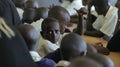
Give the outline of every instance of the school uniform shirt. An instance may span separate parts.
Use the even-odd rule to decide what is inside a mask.
[[[23,9],[16,7],[18,8],[16,8],[21,20],[22,20],[24,11],[23,10]]]
[[[43,57],[50,53],[51,52],[52,52],[59,48],[60,47],[56,44],[53,44],[53,43],[49,41],[44,39],[41,37],[42,39],[40,42],[40,43],[37,50],[41,57]]]
[[[70,62],[65,60],[61,60],[54,66],[57,67],[68,67],[70,63]]]
[[[31,24],[37,31],[38,32],[40,33],[41,29],[41,25],[44,19],[40,18],[42,19],[35,21],[37,22],[32,22]]]
[[[30,55],[31,55],[33,60],[35,61],[33,62],[37,62],[41,60],[41,58],[39,54],[35,51],[30,51]]]
[[[43,58],[42,60],[41,58],[41,61],[35,63],[37,63],[37,67],[55,67],[56,63],[52,60],[47,58]]]
[[[118,18],[118,9],[116,7],[110,6],[110,7],[107,13],[106,12],[106,16],[100,15],[97,16],[97,18],[93,24],[93,26],[95,29],[100,31],[106,35],[111,38],[113,36],[116,26]]]
[[[82,3],[82,0],[73,0],[73,2],[67,1],[69,0],[64,0],[62,4],[60,5],[65,8],[66,8],[70,15],[73,16],[71,15],[76,15],[77,13],[74,9],[74,8],[79,9],[82,7],[84,7]]]
[[[119,30],[110,40],[107,45],[107,48],[111,51],[120,52],[120,28]]]

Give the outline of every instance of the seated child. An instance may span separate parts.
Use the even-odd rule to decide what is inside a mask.
[[[15,26],[11,24],[4,22],[7,20],[3,20],[5,19],[0,17],[0,46],[1,44],[0,49],[0,53],[2,53],[0,56],[0,60],[1,64],[0,62],[0,67],[37,67],[35,63],[33,61],[30,55],[27,47],[26,46],[26,42],[25,44],[24,40],[18,31],[19,30],[16,30]],[[0,0],[0,4],[1,2],[2,1],[6,1],[7,3],[7,0]],[[4,2],[1,3],[5,4]]]
[[[39,8],[39,4],[38,4],[37,0],[28,0],[25,4],[25,8]]]
[[[25,25],[20,25],[19,24],[18,29],[23,37],[26,43],[30,53],[35,63],[36,62],[37,62],[41,60],[41,58],[37,52],[36,51],[37,42],[39,37],[37,36],[39,35],[35,29],[34,28],[34,27],[28,24],[23,24]]]
[[[98,37],[104,37],[105,36],[104,40],[105,39],[108,40],[113,36],[117,23],[118,18],[118,14],[116,13],[118,13],[118,9],[115,7],[111,6],[108,4],[108,0],[95,0],[91,1],[88,8],[89,10],[87,24],[87,32],[86,30],[85,35],[93,36]],[[96,14],[97,17],[94,16],[94,18],[95,18],[97,19],[93,19],[93,16],[91,16],[90,10],[92,5],[96,6],[95,7],[96,12],[97,16]]]
[[[35,21],[36,14],[36,10],[33,8],[25,8],[24,10],[22,22],[24,23],[28,23],[29,24]]]
[[[81,67],[102,67],[104,66],[94,60],[90,58],[86,57],[79,57],[73,60],[72,61],[70,65],[67,67],[76,67],[80,66]]]
[[[53,52],[47,55],[45,58],[48,58],[54,60],[57,64],[60,60],[64,60],[69,61],[75,58],[76,57],[81,56],[85,56],[87,52],[87,46],[84,40],[78,35],[74,33],[70,33],[70,34],[65,35],[62,40],[61,43],[60,48]]]
[[[47,54],[54,51],[58,48],[60,47],[56,44],[60,36],[60,28],[59,23],[56,19],[52,18],[48,18],[44,19],[44,21],[42,23],[42,27],[41,25],[42,29],[41,33],[42,37],[42,40],[38,48],[40,49],[37,49],[39,53],[42,57],[46,56]]]
[[[36,8],[36,15],[37,13],[36,18],[38,20],[42,18],[44,19],[48,17],[48,14],[49,8],[43,7],[38,7],[40,8]]]
[[[17,10],[20,17],[21,20],[23,17],[23,15],[25,4],[27,0],[12,0],[15,5]]]
[[[45,7],[38,7],[40,8],[36,8],[36,12],[35,21],[31,23],[32,27],[33,25],[35,29],[39,32],[41,31],[41,26],[43,19],[47,18],[48,17],[48,13],[49,9]]]

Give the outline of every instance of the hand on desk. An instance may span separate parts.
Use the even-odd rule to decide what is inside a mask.
[[[96,43],[98,44],[93,45],[97,50],[97,52],[105,55],[109,55],[110,53],[110,52],[107,48],[103,47],[104,46],[100,43]]]

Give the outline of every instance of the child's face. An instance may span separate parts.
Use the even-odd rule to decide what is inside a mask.
[[[48,23],[48,25],[47,30],[43,32],[44,38],[52,42],[53,43],[55,43],[59,40],[60,36],[60,28],[59,23],[55,22],[51,22],[53,23]]]

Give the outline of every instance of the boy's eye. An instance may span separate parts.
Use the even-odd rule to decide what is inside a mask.
[[[60,31],[59,30],[55,30],[55,33],[59,33]]]
[[[52,34],[52,31],[49,31],[48,34]]]

